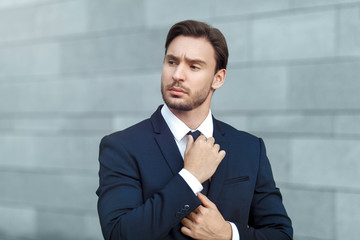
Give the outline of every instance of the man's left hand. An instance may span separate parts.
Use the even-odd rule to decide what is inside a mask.
[[[224,220],[224,219],[214,203],[209,200],[205,195],[199,193],[198,196],[199,199],[203,204],[188,215],[182,220],[183,227],[181,228],[181,232],[186,235],[195,239],[204,240],[209,240],[214,239],[218,240],[222,239],[227,240],[232,240],[232,231],[230,223]]]

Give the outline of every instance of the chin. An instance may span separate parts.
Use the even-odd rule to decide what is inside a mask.
[[[193,108],[191,104],[184,102],[180,99],[176,98],[165,98],[163,99],[165,103],[169,108],[180,111],[188,111],[193,110]]]

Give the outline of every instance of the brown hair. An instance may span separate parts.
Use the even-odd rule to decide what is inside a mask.
[[[204,38],[208,40],[214,48],[215,52],[216,67],[215,72],[221,69],[226,69],[229,54],[227,44],[225,38],[221,32],[216,28],[214,28],[207,24],[206,23],[193,20],[186,20],[177,23],[173,25],[169,31],[166,39],[165,48],[165,54],[166,54],[168,47],[173,40],[180,35],[193,37],[200,38]]]

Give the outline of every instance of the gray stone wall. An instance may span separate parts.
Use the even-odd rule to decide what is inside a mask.
[[[342,0],[201,0],[195,1],[145,0],[0,0],[0,239],[9,240],[20,239],[33,240],[44,239],[61,240],[68,239],[91,240],[102,239],[96,211],[97,161],[99,141],[103,135],[122,129],[149,116],[162,101],[160,95],[160,75],[166,34],[170,26],[177,21],[189,18],[206,21],[217,27],[226,35],[230,50],[228,74],[225,85],[215,94],[212,109],[217,118],[227,121],[236,127],[264,138],[277,183],[282,190],[285,204],[294,224],[296,240],[358,240],[360,235],[360,61],[360,1]]]

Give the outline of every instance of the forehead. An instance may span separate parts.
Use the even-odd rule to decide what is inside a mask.
[[[203,38],[198,38],[181,35],[173,39],[173,40],[168,47],[167,54],[176,56],[180,58],[185,57],[193,59],[202,59],[209,63],[215,63],[215,51],[212,45],[207,39]]]

